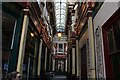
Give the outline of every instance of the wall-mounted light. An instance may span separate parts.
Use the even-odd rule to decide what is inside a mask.
[[[32,33],[30,33],[31,37],[34,37],[34,34]]]
[[[96,7],[95,6],[95,3],[92,3],[92,8]]]
[[[58,32],[57,35],[59,38],[63,35],[62,34],[61,32]]]

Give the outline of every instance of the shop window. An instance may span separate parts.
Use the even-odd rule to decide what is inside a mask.
[[[108,38],[109,50],[110,54],[112,52],[114,52],[114,42],[112,41],[114,41],[112,36],[113,34],[112,28],[111,27],[108,31]]]
[[[86,44],[81,48],[81,54],[82,52],[81,57],[81,67],[82,65],[81,70],[81,80],[87,80],[87,51],[86,53],[87,49]]]
[[[107,32],[108,36],[108,40],[109,50],[110,53],[114,53],[119,51],[120,49],[120,20],[119,20],[109,28]]]
[[[120,50],[120,22],[118,23],[117,23],[114,25],[113,26],[114,35],[115,45],[115,50],[117,50],[115,51]]]
[[[35,30],[31,30],[33,29],[30,27],[33,27],[29,25],[28,28],[26,40],[25,53],[23,65],[23,79],[26,79],[35,78],[37,74],[36,75],[37,67],[37,63],[38,55],[39,47],[38,49],[39,45],[39,40],[35,34],[34,35]]]
[[[8,70],[8,63],[10,58],[10,54],[12,49],[12,45],[14,33],[14,30],[16,26],[15,23],[16,25],[16,19],[14,17],[3,11],[2,12],[2,75],[3,79],[7,74]]]
[[[113,73],[115,80],[119,80],[120,72],[120,19],[118,20],[110,26],[111,27],[107,30],[107,34],[108,38],[107,36],[108,41],[109,53],[109,54],[111,58],[112,63],[112,67]]]

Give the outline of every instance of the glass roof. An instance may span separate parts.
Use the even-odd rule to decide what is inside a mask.
[[[65,30],[66,20],[67,6],[67,0],[55,0],[54,5],[55,3],[55,9],[56,23],[56,27],[58,33],[60,30],[60,32],[64,32]]]

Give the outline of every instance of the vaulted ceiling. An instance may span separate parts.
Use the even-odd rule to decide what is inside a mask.
[[[53,35],[54,35],[58,32],[62,32],[67,34],[68,29],[68,25],[69,27],[72,23],[71,18],[73,11],[74,13],[74,8],[73,10],[75,3],[76,2],[70,2],[63,0],[58,0],[54,2],[47,2],[47,6],[46,4],[47,9],[50,14],[50,24],[52,27],[53,31]]]

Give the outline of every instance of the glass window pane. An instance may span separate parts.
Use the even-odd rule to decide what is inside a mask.
[[[61,26],[57,27],[60,29],[64,29],[65,28]]]
[[[55,3],[55,8],[56,6],[55,10],[56,8],[55,12],[56,16],[56,27],[58,28],[62,28],[58,30],[64,31],[65,27],[66,17],[66,7],[67,3],[66,5],[66,0],[62,0],[61,2],[63,3],[59,4],[61,3]]]
[[[114,47],[112,46],[114,46],[113,41],[113,32],[111,27],[108,31],[108,38],[109,48],[109,52],[113,52],[114,51]]]
[[[61,19],[61,22],[65,22],[66,20],[65,19]]]
[[[63,44],[59,44],[59,52],[63,52]]]
[[[65,19],[61,19],[61,23],[64,23],[66,20]]]
[[[63,24],[59,25],[63,27],[64,25]]]
[[[61,6],[65,8],[66,8],[66,3],[61,3]]]
[[[54,14],[56,15],[60,15],[60,11],[59,11]]]
[[[60,19],[58,19],[57,18],[56,23],[60,23]]]
[[[60,9],[58,9],[55,11],[60,13]]]
[[[120,28],[118,23],[117,23],[113,26],[114,34],[115,42],[115,46],[116,50],[120,50]]]
[[[65,14],[66,11],[63,9],[61,9],[61,13],[64,14]]]
[[[67,2],[67,0],[61,0],[61,2]]]
[[[60,0],[55,0],[55,2],[60,2]]]
[[[59,49],[62,49],[63,48],[63,44],[59,44]]]
[[[55,10],[60,9],[60,6],[55,6]]]
[[[55,5],[56,6],[60,5],[60,3],[58,2],[56,2]]]
[[[65,22],[61,22],[62,25],[65,25]]]
[[[62,25],[65,25],[65,22],[60,23],[59,21],[57,24],[56,22],[56,26],[58,24]]]
[[[57,24],[55,25],[57,26],[61,26],[61,24],[59,23]]]
[[[66,10],[66,6],[62,5],[61,8],[61,9]]]
[[[59,19],[60,17],[60,15],[58,15],[57,14],[56,19]]]
[[[61,15],[61,18],[65,19],[65,15]]]

